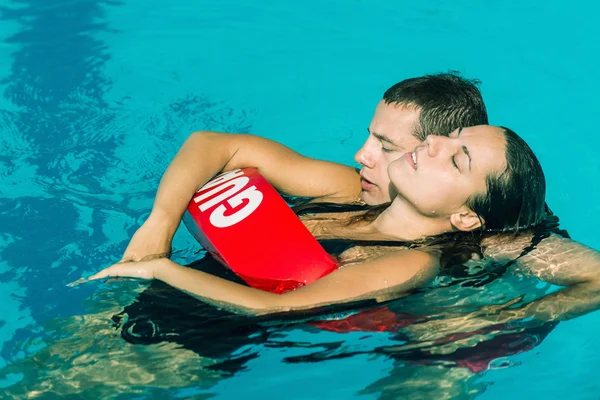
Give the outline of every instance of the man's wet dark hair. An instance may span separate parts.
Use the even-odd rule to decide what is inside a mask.
[[[422,142],[429,134],[446,136],[460,127],[465,127],[488,124],[488,118],[486,108],[478,86],[481,81],[465,79],[455,72],[428,75],[404,80],[392,86],[384,93],[383,100],[388,104],[395,104],[414,107],[419,110],[419,120],[414,129],[413,135]]]

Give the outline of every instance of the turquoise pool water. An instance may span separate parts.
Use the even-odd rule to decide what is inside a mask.
[[[597,121],[600,28],[596,21],[600,7],[597,3],[521,2],[430,1],[426,4],[392,1],[310,1],[296,4],[280,1],[190,1],[169,5],[163,1],[4,0],[0,5],[0,205],[0,396],[111,398],[240,398],[368,398],[499,398],[599,399],[597,378],[600,314],[594,313],[546,328],[537,344],[495,357],[481,370],[454,364],[441,356],[425,358],[401,348],[408,340],[395,332],[333,332],[302,322],[270,322],[246,331],[245,322],[234,323],[241,341],[227,353],[240,364],[229,373],[209,367],[218,362],[172,342],[135,346],[123,340],[111,325],[112,316],[134,301],[142,286],[137,283],[91,284],[73,290],[65,284],[118,260],[134,230],[147,215],[162,171],[190,132],[202,129],[253,133],[276,139],[307,155],[350,164],[363,139],[374,108],[386,87],[408,77],[453,69],[480,80],[492,123],[506,125],[522,134],[539,156],[548,179],[548,202],[574,239],[600,250],[600,239],[596,230],[600,201]],[[467,305],[482,297],[493,303],[496,294],[539,296],[553,288],[509,275],[483,288],[460,293],[467,301],[452,299],[453,290],[415,296],[393,305],[404,312],[424,315],[423,303],[438,310],[456,303]],[[176,260],[190,263],[201,256],[192,237],[180,228],[174,242]],[[474,349],[476,339],[433,348],[436,353],[458,354],[460,349]]]

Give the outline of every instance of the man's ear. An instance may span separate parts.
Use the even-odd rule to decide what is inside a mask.
[[[453,226],[457,229],[461,231],[472,231],[481,227],[483,222],[482,218],[480,217],[474,212],[470,210],[465,210],[452,214],[450,217],[450,221]]]

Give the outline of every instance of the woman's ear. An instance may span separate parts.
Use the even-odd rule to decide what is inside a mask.
[[[453,226],[457,229],[461,231],[472,231],[481,227],[483,222],[482,218],[474,212],[470,210],[465,210],[452,214],[450,217],[450,221]]]

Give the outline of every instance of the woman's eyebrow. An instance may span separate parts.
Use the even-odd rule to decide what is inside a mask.
[[[472,160],[469,151],[466,146],[463,145],[462,148],[463,151],[467,156],[469,160],[469,171],[471,171],[471,162]]]
[[[467,147],[463,145],[462,148],[463,151],[467,156],[469,160],[469,171],[471,171],[471,165],[472,159],[470,155],[470,153]],[[462,132],[463,128],[464,127],[460,127],[458,130],[457,138],[458,137],[459,137]]]

